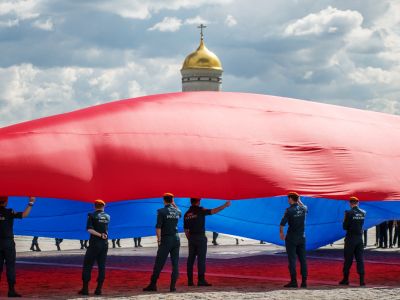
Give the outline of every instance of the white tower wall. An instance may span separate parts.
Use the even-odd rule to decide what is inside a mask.
[[[220,91],[222,82],[222,70],[193,68],[193,69],[181,69],[182,79],[182,91]]]

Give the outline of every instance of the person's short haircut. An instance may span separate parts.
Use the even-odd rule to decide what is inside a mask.
[[[202,199],[200,198],[191,198],[190,200],[192,205],[196,204],[197,203]]]
[[[299,194],[295,192],[289,192],[287,196],[289,196],[287,197],[291,199],[295,202],[298,202],[299,198]]]
[[[359,199],[357,197],[353,196],[349,198],[351,204],[358,204],[359,203]]]
[[[174,195],[171,193],[165,193],[163,196],[164,201],[167,203],[172,203],[173,201]]]
[[[8,201],[8,196],[0,196],[0,203],[3,203]]]

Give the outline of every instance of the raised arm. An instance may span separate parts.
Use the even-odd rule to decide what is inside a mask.
[[[211,209],[211,214],[215,214],[223,210],[231,205],[231,201],[227,201],[222,205],[213,209]]]
[[[29,198],[29,202],[26,208],[25,209],[22,214],[22,218],[26,218],[30,213],[33,205],[34,205],[35,199],[35,197],[31,196]]]

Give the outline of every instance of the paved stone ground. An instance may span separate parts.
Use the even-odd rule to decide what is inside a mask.
[[[132,239],[121,240],[122,248],[110,249],[107,265],[107,277],[102,298],[135,299],[221,299],[360,299],[400,299],[400,252],[398,248],[377,250],[371,244],[366,250],[367,288],[358,288],[354,266],[351,279],[352,285],[348,288],[343,288],[336,285],[341,275],[343,241],[338,241],[332,246],[328,246],[316,251],[308,252],[309,276],[309,289],[305,290],[300,289],[290,290],[281,287],[288,281],[287,259],[282,247],[269,244],[260,245],[258,241],[241,238],[237,246],[235,238],[222,235],[219,239],[220,246],[209,245],[207,277],[214,285],[208,288],[186,287],[186,259],[187,251],[185,238],[182,242],[180,266],[181,274],[177,287],[178,293],[168,293],[170,265],[169,261],[158,283],[159,292],[147,294],[141,290],[147,284],[150,277],[156,251],[155,238],[143,238],[143,248],[134,248]],[[64,240],[61,251],[56,251],[53,239],[39,238],[42,252],[25,251],[30,247],[31,237],[17,237],[17,288],[24,296],[45,299],[80,299],[76,293],[81,283],[81,267],[85,250],[79,250],[79,241]],[[4,278],[0,285],[0,296],[4,296],[6,287]],[[97,272],[94,268],[91,289],[94,289]],[[374,242],[374,232],[371,232],[369,241]]]

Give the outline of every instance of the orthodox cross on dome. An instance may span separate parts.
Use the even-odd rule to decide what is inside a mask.
[[[197,28],[201,29],[200,30],[201,40],[205,39],[204,38],[203,29],[208,27],[203,24],[200,24]]]

